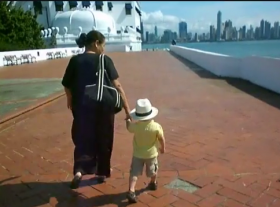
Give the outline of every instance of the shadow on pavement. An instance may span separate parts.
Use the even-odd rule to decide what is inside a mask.
[[[198,75],[199,77],[207,79],[218,79],[226,81],[228,84],[252,96],[276,108],[280,109],[280,95],[270,90],[264,88],[260,86],[254,84],[246,80],[244,80],[236,78],[225,78],[219,77],[212,73],[202,68],[194,63],[183,58],[172,52],[170,52],[171,55],[183,63],[189,69]]]
[[[18,183],[14,184],[10,183],[13,179],[16,179],[20,177],[15,177],[0,181],[0,206],[7,207],[36,207],[40,206],[71,207],[99,207],[108,205],[113,204],[119,207],[123,207],[130,206],[126,199],[126,192],[115,194],[104,194],[93,187],[98,186],[94,179],[83,180],[81,184],[79,189],[75,190],[71,190],[69,187],[70,182],[59,182],[54,183],[40,182]],[[136,192],[138,195],[147,189],[141,189]],[[111,187],[103,184],[98,184],[104,186],[104,190]],[[4,183],[9,182],[6,184]]]

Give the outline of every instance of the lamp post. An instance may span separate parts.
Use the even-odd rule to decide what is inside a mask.
[[[108,40],[109,42],[110,31],[111,33],[111,28],[109,27],[107,28],[108,32]]]
[[[124,31],[124,27],[122,25],[121,30],[121,39],[122,41],[122,36]]]

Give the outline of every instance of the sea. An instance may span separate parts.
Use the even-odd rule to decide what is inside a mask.
[[[228,42],[213,42],[191,43],[177,43],[177,45],[206,51],[211,52],[237,57],[258,56],[265,57],[280,58],[280,40],[264,40],[260,41],[250,41]],[[171,44],[143,44],[142,49],[146,50],[147,49],[156,49],[156,48],[160,50],[165,48],[169,48]]]

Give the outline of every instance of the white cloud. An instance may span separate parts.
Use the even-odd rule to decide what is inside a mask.
[[[160,11],[159,10],[154,12],[148,13],[143,12],[142,19],[144,25],[144,29],[145,31],[154,32],[154,29],[156,25],[160,34],[161,33],[166,29],[170,29],[174,31],[178,32],[178,25],[180,21],[187,21],[184,19],[182,19],[175,16],[169,15],[165,15]],[[204,32],[209,30],[209,27],[212,23],[208,21],[203,18],[201,18],[193,22],[188,22],[187,20],[188,26],[188,30],[194,32]]]
[[[166,29],[170,29],[174,31],[177,31],[178,29],[178,24],[180,20],[179,18],[171,15],[165,15],[160,11],[157,11],[149,13],[142,12],[142,19],[145,31],[150,31],[150,32],[154,31],[156,25],[160,33],[162,33],[162,31]]]

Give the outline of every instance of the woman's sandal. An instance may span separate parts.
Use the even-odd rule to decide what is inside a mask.
[[[100,184],[105,182],[106,178],[106,176],[97,176],[97,178],[96,178],[98,183]]]
[[[79,188],[79,185],[82,179],[82,176],[75,176],[71,182],[70,187],[71,189],[75,189]]]

